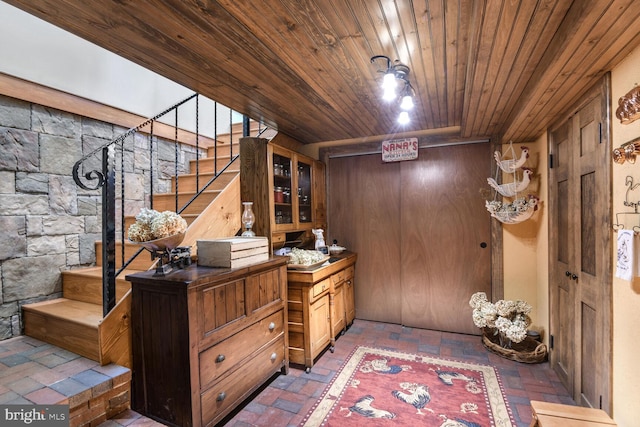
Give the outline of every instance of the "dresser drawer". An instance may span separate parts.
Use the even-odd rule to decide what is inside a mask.
[[[313,294],[312,294],[314,298],[328,291],[330,287],[330,282],[328,278],[317,283],[313,286]]]
[[[351,266],[337,272],[331,276],[331,281],[334,286],[346,280],[351,276],[353,276],[354,272],[354,268],[355,267]]]
[[[218,420],[248,396],[255,388],[279,370],[283,365],[285,351],[284,346],[284,336],[282,335],[253,356],[237,370],[215,384],[201,395],[202,426],[205,426]]]
[[[202,390],[207,388],[218,378],[252,353],[279,335],[283,335],[284,327],[284,315],[282,310],[273,314],[241,331],[216,345],[204,351],[200,355],[200,386]]]
[[[344,281],[345,277],[346,277],[345,272],[345,270],[341,270],[331,276],[331,281],[334,286]]]

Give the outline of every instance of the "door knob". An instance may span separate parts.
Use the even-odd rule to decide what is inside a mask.
[[[572,273],[570,271],[566,271],[565,274],[567,277],[570,277]]]
[[[571,277],[572,280],[577,280],[578,278],[579,277],[575,274],[572,274]]]

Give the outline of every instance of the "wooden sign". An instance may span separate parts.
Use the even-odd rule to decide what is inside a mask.
[[[404,138],[406,139],[387,140],[382,142],[382,146],[381,149],[383,162],[392,162],[417,159],[418,155],[418,138]]]

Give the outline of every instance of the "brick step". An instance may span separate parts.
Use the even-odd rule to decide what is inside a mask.
[[[69,420],[67,425],[74,427],[99,425],[113,418],[120,418],[129,412],[131,389],[131,370],[116,364],[101,365],[96,362],[44,341],[26,336],[20,336],[0,342],[0,353],[18,355],[22,362],[8,366],[0,377],[0,389],[13,390],[19,395],[12,403],[54,404],[69,405]],[[28,381],[31,386],[21,391],[11,386],[10,382],[15,382],[18,375]],[[35,390],[33,384],[40,385]],[[29,370],[23,369],[28,364]]]

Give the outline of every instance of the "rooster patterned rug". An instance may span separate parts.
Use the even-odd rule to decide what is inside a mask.
[[[355,350],[300,425],[305,427],[328,426],[394,426],[483,427],[487,426],[512,427],[516,425],[503,392],[500,381],[494,367],[444,359],[428,356],[359,346]]]

